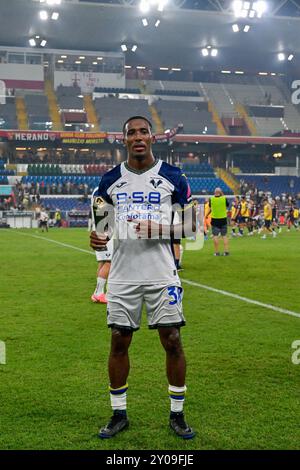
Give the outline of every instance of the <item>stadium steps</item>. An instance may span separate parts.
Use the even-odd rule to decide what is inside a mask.
[[[84,95],[84,105],[87,116],[88,123],[94,125],[93,131],[97,133],[100,129],[100,127],[96,112],[91,95]]]
[[[219,178],[223,180],[226,184],[233,192],[234,194],[238,194],[239,192],[240,187],[240,183],[238,179],[232,174],[224,169],[220,168],[218,168],[217,167],[216,172]]]
[[[160,134],[164,132],[164,128],[162,122],[158,113],[154,105],[150,105],[149,108],[151,113],[152,119],[154,123],[156,131],[156,133],[160,133]]]
[[[17,97],[16,98],[16,110],[18,125],[19,129],[24,130],[28,130],[28,118],[24,97],[19,96]]]
[[[258,132],[255,125],[253,121],[248,114],[244,106],[240,103],[236,103],[235,105],[235,109],[238,114],[243,118],[252,136],[257,136],[258,134]]]
[[[218,133],[218,135],[227,135],[226,131],[218,113],[216,108],[211,100],[209,100],[208,103],[208,110],[212,115],[212,121],[216,124]]]
[[[59,112],[59,108],[55,92],[53,88],[52,83],[50,80],[46,80],[45,85],[45,92],[48,99],[49,111],[50,116],[52,123],[52,130],[57,130],[58,131],[63,130],[60,113]]]

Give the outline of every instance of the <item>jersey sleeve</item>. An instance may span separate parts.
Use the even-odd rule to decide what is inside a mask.
[[[107,188],[107,184],[105,184],[104,178],[102,178],[99,184],[99,186],[97,190],[94,195],[96,196],[100,196],[105,201],[110,204],[112,204],[112,201],[107,191],[108,187]]]
[[[187,179],[185,175],[181,173],[179,177],[177,185],[175,186],[173,195],[172,200],[173,204],[178,204],[183,208],[187,208],[185,207],[191,205],[192,201],[192,196],[190,187]]]

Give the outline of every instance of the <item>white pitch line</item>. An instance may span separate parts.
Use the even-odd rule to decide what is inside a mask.
[[[268,304],[258,301],[247,298],[230,292],[218,289],[202,284],[189,280],[181,278],[181,282],[185,283],[189,285],[203,289],[226,296],[251,304],[271,310],[284,314],[300,318],[300,313],[295,312]],[[51,239],[40,236],[28,234],[23,232],[13,232],[16,233],[50,242],[57,244],[61,246],[69,248],[92,255],[95,254],[91,251],[85,250],[72,245],[67,244]]]
[[[281,313],[288,315],[289,315],[300,318],[300,313],[297,313],[289,310],[274,306],[273,305],[264,303],[254,300],[229,292],[201,284],[196,282],[181,278],[181,282],[185,283],[189,285],[204,289],[223,295],[230,297],[252,304],[275,311]]]
[[[61,246],[69,248],[82,252],[92,255],[94,255],[94,252],[92,251],[87,250],[68,244],[56,241],[56,240],[51,239],[42,237],[42,236],[33,235],[22,232],[14,232],[12,233],[17,233],[21,235],[27,236],[33,238],[40,239],[44,241],[53,242],[51,243],[57,244]]]

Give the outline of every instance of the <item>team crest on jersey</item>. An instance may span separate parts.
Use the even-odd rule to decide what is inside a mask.
[[[151,183],[155,189],[159,187],[158,186],[162,184],[164,182],[160,179],[156,180],[155,179],[151,179],[150,181],[150,185]]]

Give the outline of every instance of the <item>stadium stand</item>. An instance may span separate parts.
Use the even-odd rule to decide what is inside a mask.
[[[237,175],[242,183],[254,184],[257,189],[264,192],[270,192],[274,196],[278,196],[282,194],[289,194],[293,193],[295,194],[300,193],[300,177],[282,176],[269,176],[247,175]]]
[[[200,134],[204,133],[211,134],[217,134],[217,129],[216,125],[212,120],[212,115],[207,109],[207,103],[176,101],[159,100],[155,102],[155,106],[166,130],[174,127],[181,123],[183,127],[180,132],[187,134]]]
[[[138,115],[142,115],[151,120],[152,117],[149,108],[147,100],[139,99],[120,99],[113,97],[105,97],[103,98],[96,98],[94,101],[95,107],[100,123],[100,129],[103,131],[121,131],[123,124],[129,116]]]
[[[10,99],[6,101],[8,102],[5,104],[0,104],[0,128],[3,129],[18,129],[18,122],[16,113],[16,109],[15,100],[11,98]]]
[[[29,94],[24,97],[25,101],[26,109],[28,117],[28,121],[29,129],[36,130],[43,130],[52,129],[50,124],[51,120],[49,113],[48,100],[46,95],[42,94]]]

